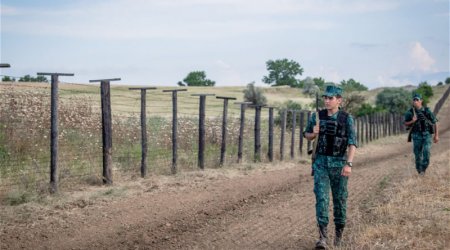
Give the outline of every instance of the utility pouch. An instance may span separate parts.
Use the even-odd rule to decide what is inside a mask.
[[[337,133],[337,121],[332,121],[330,120],[326,122],[326,129],[325,134],[328,135],[335,136]]]

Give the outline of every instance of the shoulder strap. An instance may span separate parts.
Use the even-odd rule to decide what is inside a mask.
[[[349,114],[347,112],[343,111],[339,111],[337,119],[338,124],[342,125],[340,126],[344,126],[346,125]]]
[[[323,109],[319,111],[319,119],[322,120],[328,120],[327,110],[325,109]]]

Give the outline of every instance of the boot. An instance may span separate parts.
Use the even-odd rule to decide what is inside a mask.
[[[325,225],[318,225],[319,229],[319,233],[320,237],[316,244],[315,250],[316,249],[327,249],[327,226]]]
[[[341,245],[342,237],[345,225],[343,224],[336,224],[335,227],[335,237],[336,235],[334,243],[335,246],[339,246]]]

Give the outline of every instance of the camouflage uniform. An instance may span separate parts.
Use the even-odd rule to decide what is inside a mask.
[[[348,195],[347,187],[348,177],[342,176],[341,175],[342,170],[346,163],[346,156],[341,157],[322,155],[319,149],[313,166],[314,174],[314,191],[316,198],[316,216],[318,224],[326,226],[329,222],[328,213],[330,187],[332,194],[333,201],[334,223],[337,225],[345,225],[346,217],[346,203]],[[354,127],[353,118],[349,115],[347,116],[346,127],[348,140],[346,145],[343,146],[356,145],[357,142]],[[316,112],[311,117],[305,130],[306,133],[312,133],[316,122]],[[329,118],[329,120],[337,121],[338,113],[343,111],[338,111]],[[323,141],[319,140],[318,148],[323,148],[327,146]],[[322,131],[325,121],[320,120],[320,125]]]
[[[429,164],[430,158],[430,154],[432,142],[431,133],[432,135],[432,127],[436,124],[437,120],[435,116],[428,107],[423,107],[419,110],[415,108],[415,112],[418,119],[412,127],[412,134],[413,146],[415,157],[415,163],[417,172],[420,174],[425,172]],[[405,122],[410,122],[413,118],[413,112],[412,108],[404,114],[404,118]]]

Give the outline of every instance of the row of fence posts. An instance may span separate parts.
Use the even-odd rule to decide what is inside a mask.
[[[377,114],[361,117],[355,120],[359,146],[365,144],[382,136],[396,135],[403,131],[402,116],[395,114]],[[268,150],[267,157],[271,163],[274,159],[274,107],[259,105],[253,105],[247,102],[236,102],[240,107],[240,128],[239,132],[237,162],[242,163],[245,117],[245,110],[249,107],[255,109],[254,133],[254,162],[261,162],[261,108],[267,108],[269,112]],[[112,184],[112,136],[111,105],[110,82],[120,80],[120,78],[91,80],[90,82],[100,82],[101,94],[102,128],[103,163],[103,184]],[[73,76],[73,73],[37,73],[37,75],[51,75],[51,120],[50,167],[50,192],[58,191],[58,97],[58,76]],[[297,110],[284,110],[281,114],[280,161],[284,161],[284,154],[285,136],[287,124],[287,113],[292,111],[291,132],[290,159],[295,158],[295,152],[297,121],[297,113],[299,113],[299,146],[298,151],[302,156],[304,140],[302,133],[307,122],[311,116],[311,111]],[[129,88],[129,90],[141,90],[141,145],[142,149],[141,162],[141,176],[145,177],[147,173],[147,156],[148,148],[146,120],[146,90],[155,90],[154,86],[144,88]],[[199,107],[199,128],[198,167],[204,170],[205,130],[205,118],[206,96],[214,96],[214,94],[192,94],[200,98]],[[176,89],[162,91],[172,93],[172,161],[171,170],[173,174],[177,173],[177,97],[177,93],[188,89]],[[237,99],[232,97],[217,96],[216,98],[223,100],[222,138],[220,156],[220,166],[225,165],[226,146],[228,101]],[[307,150],[311,148],[311,142],[307,141]]]
[[[446,91],[445,91],[443,95],[436,104],[434,108],[433,112],[436,116],[438,114],[441,108],[450,94],[450,86],[449,86]]]

